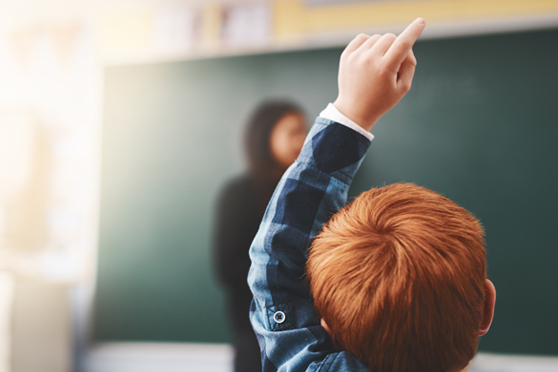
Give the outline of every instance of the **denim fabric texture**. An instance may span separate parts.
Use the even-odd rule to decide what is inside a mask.
[[[352,372],[369,371],[361,362],[348,353],[335,351],[328,334],[321,326],[313,308],[313,302],[305,275],[305,265],[307,258],[307,251],[313,239],[330,217],[345,205],[349,186],[370,145],[370,140],[354,130],[342,124],[318,117],[307,138],[298,159],[284,174],[268,206],[258,232],[250,249],[251,266],[248,282],[254,296],[250,312],[250,318],[258,339],[262,353],[263,372],[282,371],[327,371]]]

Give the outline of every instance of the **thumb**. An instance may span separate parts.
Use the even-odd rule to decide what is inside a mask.
[[[416,65],[417,61],[412,51],[409,51],[405,59],[402,63],[399,70],[397,78],[397,85],[408,91],[410,89],[415,70]]]

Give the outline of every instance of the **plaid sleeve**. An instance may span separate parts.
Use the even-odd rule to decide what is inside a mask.
[[[346,203],[348,188],[370,144],[370,140],[347,126],[319,117],[310,131],[300,155],[295,163],[288,169],[279,183],[271,200],[250,250],[252,263],[248,279],[254,298],[250,311],[250,318],[260,344],[264,372],[277,371],[317,371],[336,370],[367,371],[363,364],[345,352],[336,353],[327,334],[315,314],[308,284],[305,279],[305,266],[308,249],[314,236],[320,231],[323,224]]]

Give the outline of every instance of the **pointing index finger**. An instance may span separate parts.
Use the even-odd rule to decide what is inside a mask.
[[[426,22],[421,18],[417,18],[401,33],[385,54],[389,64],[393,64],[398,67],[405,59],[414,44],[425,28]]]

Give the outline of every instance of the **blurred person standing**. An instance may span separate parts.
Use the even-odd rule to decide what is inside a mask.
[[[283,173],[297,158],[303,145],[307,132],[306,120],[302,109],[294,103],[289,101],[272,100],[261,103],[254,111],[247,125],[245,135],[245,147],[248,169],[244,174],[229,181],[222,190],[217,205],[214,238],[214,265],[217,277],[226,294],[226,309],[233,339],[235,372],[262,372],[261,359],[259,345],[249,320],[249,311],[252,295],[247,283],[247,277],[250,266],[249,249],[274,190]]]

